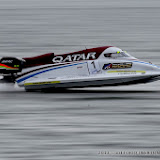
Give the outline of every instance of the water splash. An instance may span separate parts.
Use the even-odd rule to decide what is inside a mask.
[[[18,91],[16,92],[23,91],[24,91],[24,89],[19,87],[18,86],[17,84],[5,83],[0,83],[0,92],[13,92]]]

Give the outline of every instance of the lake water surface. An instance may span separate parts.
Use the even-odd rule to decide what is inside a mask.
[[[40,160],[67,160],[84,159],[88,160],[101,159],[160,159],[160,82],[155,82],[150,84],[120,87],[103,87],[87,89],[74,89],[66,91],[49,93],[37,92],[30,93],[26,92],[22,89],[4,84],[0,84],[0,158],[3,160],[31,160],[35,159]],[[127,51],[137,58],[152,62],[160,66],[160,1],[156,0],[136,0],[132,1],[124,0],[67,0],[0,0],[0,56],[9,56],[28,57],[50,52],[58,54],[81,50],[85,48],[95,47],[107,45],[111,45],[119,47]]]

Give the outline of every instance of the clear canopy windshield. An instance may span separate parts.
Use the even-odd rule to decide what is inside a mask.
[[[116,58],[129,57],[133,57],[130,55],[125,51],[122,52],[112,53],[105,53],[104,56],[108,58]]]

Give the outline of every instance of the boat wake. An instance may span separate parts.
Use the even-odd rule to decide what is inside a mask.
[[[4,83],[0,83],[0,92],[15,92],[24,91],[24,88],[21,88],[14,84]]]

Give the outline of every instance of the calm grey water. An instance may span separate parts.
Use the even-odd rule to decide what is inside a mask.
[[[160,159],[160,81],[155,83],[133,86],[84,89],[80,90],[72,90],[56,93],[45,93],[39,92],[27,93],[22,89],[4,84],[0,84],[0,159],[5,160],[35,160],[54,160],[66,160],[85,159],[89,160],[100,159]],[[0,56],[16,56],[23,57],[32,56],[49,52],[64,53],[81,50],[81,49],[106,45],[114,45],[126,50],[136,57],[147,61],[151,61],[156,64],[160,64],[160,0],[136,0],[132,1],[124,0],[47,0],[0,0]]]

